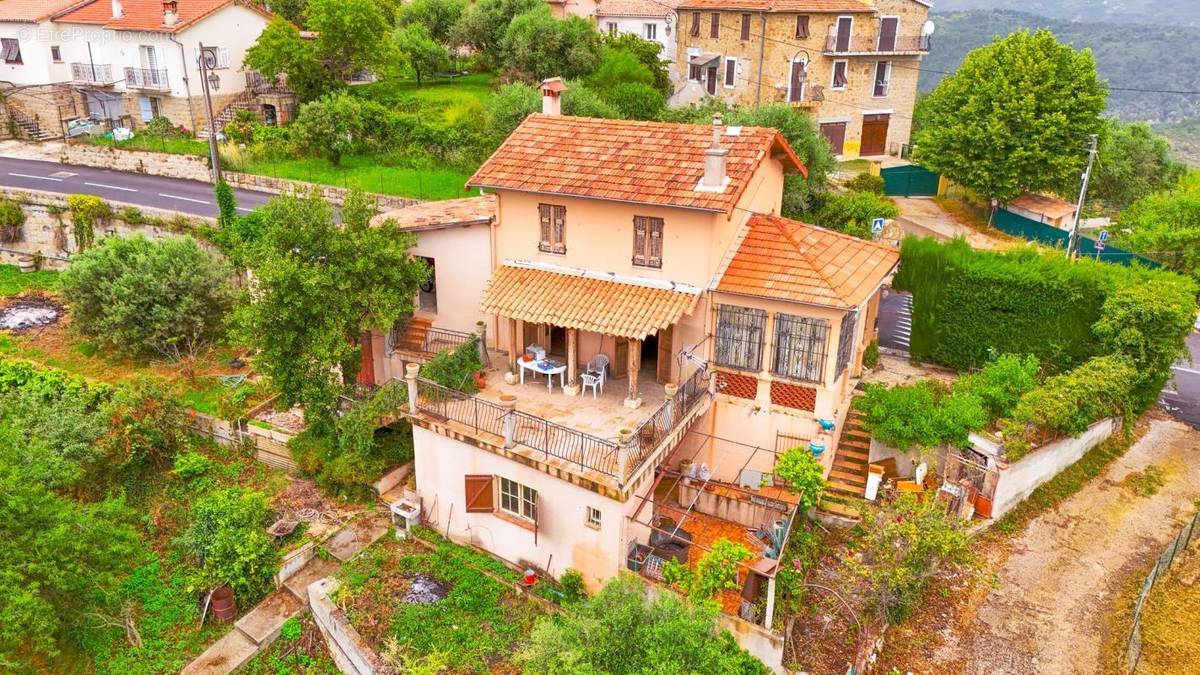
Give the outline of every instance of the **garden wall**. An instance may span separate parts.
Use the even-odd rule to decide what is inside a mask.
[[[383,664],[377,655],[350,624],[342,610],[334,604],[329,596],[338,589],[338,582],[330,577],[312,583],[308,588],[308,598],[313,617],[325,638],[329,650],[340,670],[350,675],[382,675],[391,672]]]
[[[1120,427],[1120,418],[1108,418],[1092,424],[1081,436],[1063,439],[1034,449],[1019,460],[1001,469],[993,501],[992,517],[997,519],[1025,499],[1039,486],[1052,478],[1077,461],[1087,452],[1111,436]]]
[[[59,159],[62,163],[207,182],[211,181],[208,158],[202,156],[125,150],[110,147],[82,144],[63,144]],[[316,191],[325,199],[340,206],[350,191],[342,188],[280,178],[227,171],[222,176],[233,187],[276,194]],[[401,208],[419,203],[420,200],[374,193],[366,193],[375,199],[378,209],[383,211]]]
[[[19,202],[26,215],[21,241],[0,243],[0,264],[16,264],[18,258],[25,255],[43,255],[43,268],[61,269],[66,266],[69,258],[77,249],[74,238],[70,212],[65,212],[55,215],[51,213],[51,208],[66,209],[67,195],[41,191],[0,188],[0,197]],[[151,239],[158,239],[192,230],[201,224],[214,223],[212,219],[194,216],[185,216],[173,211],[159,209],[135,207],[146,218],[164,222],[168,225],[152,224],[130,224],[116,216],[95,228],[97,238],[112,234],[123,236],[139,233]],[[119,202],[108,202],[117,213],[131,205]]]

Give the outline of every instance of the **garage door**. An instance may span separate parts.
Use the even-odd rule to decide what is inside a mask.
[[[820,130],[830,144],[833,154],[838,155],[843,154],[843,150],[846,134],[847,123],[843,122],[837,123],[824,123],[820,124]]]
[[[863,124],[862,139],[860,151],[860,155],[885,155],[886,144],[890,115],[886,114],[863,115]]]

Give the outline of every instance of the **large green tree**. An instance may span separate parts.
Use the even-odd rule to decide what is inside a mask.
[[[396,29],[392,37],[396,48],[414,74],[418,85],[422,83],[423,77],[431,75],[446,67],[450,60],[450,52],[445,46],[434,39],[426,25],[422,23],[412,23]]]
[[[1119,217],[1120,226],[1130,232],[1120,235],[1120,244],[1161,262],[1175,270],[1200,280],[1200,171],[1194,171],[1181,178],[1173,189],[1153,193],[1138,200]]]
[[[501,66],[504,55],[502,44],[506,32],[513,19],[520,14],[545,4],[540,0],[478,0],[467,7],[458,21],[451,30],[451,43],[471,47],[479,53],[484,63],[494,68]]]
[[[1173,187],[1185,171],[1185,166],[1172,159],[1170,145],[1166,139],[1156,134],[1144,123],[1125,123],[1115,120],[1107,120],[1101,137],[1098,158],[1089,189],[1089,201],[1098,201],[1110,210],[1122,211],[1141,197]]]
[[[690,604],[672,592],[661,592],[652,598],[641,579],[623,574],[612,581],[596,596],[566,609],[563,615],[541,619],[518,657],[527,673],[768,673],[763,664],[739,648],[731,636],[717,625],[718,609],[714,603]]]
[[[656,41],[647,40],[634,33],[621,32],[614,35],[609,33],[603,37],[603,42],[606,52],[611,50],[628,52],[632,54],[650,71],[653,76],[652,84],[665,96],[671,93],[671,86],[669,69],[672,62],[661,57],[662,45]]]
[[[591,23],[575,15],[561,20],[554,17],[548,5],[540,5],[519,15],[512,20],[503,36],[504,65],[524,76],[537,80],[558,76],[568,80],[593,73],[600,61],[600,35]]]
[[[358,346],[362,332],[371,328],[387,332],[399,317],[410,312],[419,284],[429,276],[424,263],[408,254],[416,240],[390,220],[371,226],[375,206],[358,191],[347,198],[341,210],[342,225],[335,224],[331,207],[317,195],[277,197],[262,208],[264,229],[251,257],[256,284],[239,310],[239,322],[248,341],[260,350],[255,366],[266,375],[285,403],[302,403],[310,421],[330,423],[338,394],[346,381],[352,383],[359,367]],[[340,365],[342,378],[335,371]]]
[[[452,31],[461,18],[468,5],[467,0],[413,0],[397,9],[397,27],[403,27],[416,23],[423,25],[427,28],[430,36],[439,43],[447,46],[453,42]]]
[[[318,34],[313,44],[318,59],[333,79],[342,82],[358,71],[376,68],[384,63],[388,55],[387,34],[391,27],[377,0],[310,0],[306,11],[307,26]]]
[[[246,65],[256,70],[268,79],[277,80],[285,76],[287,85],[293,89],[299,101],[309,101],[334,88],[341,86],[340,82],[334,79],[317,58],[317,46],[313,40],[302,38],[297,27],[283,17],[277,17],[271,21],[248,51],[245,58]]]
[[[227,312],[232,308],[235,297],[231,284],[231,267],[188,237],[173,237],[153,242],[140,234],[127,237],[106,237],[97,245],[79,254],[62,276],[63,295],[71,309],[74,328],[83,334],[122,353],[139,358],[167,357],[189,369],[194,359],[221,337]]]
[[[1016,32],[969,53],[956,73],[943,79],[924,104],[924,125],[916,139],[921,163],[988,198],[1008,202],[1024,192],[1075,186],[1087,158],[1088,135],[1100,133],[1107,94],[1105,86],[1097,77],[1095,62],[1089,50],[1077,51],[1061,43],[1047,30]]]

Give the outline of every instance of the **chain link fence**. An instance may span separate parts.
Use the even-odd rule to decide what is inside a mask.
[[[1136,602],[1132,619],[1132,625],[1125,653],[1126,672],[1135,673],[1140,658],[1142,647],[1141,624],[1142,613],[1149,595],[1157,582],[1168,574],[1178,555],[1186,551],[1193,538],[1200,540],[1200,512],[1198,512],[1181,531],[1174,540],[1167,544],[1142,586]]]

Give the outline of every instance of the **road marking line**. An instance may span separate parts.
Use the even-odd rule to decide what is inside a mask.
[[[1161,391],[1163,394],[1177,396],[1179,395],[1179,392],[1177,391],[1165,389]]]
[[[135,192],[139,191],[136,189],[118,186],[90,182],[86,182],[83,184],[90,186],[102,188],[112,189],[130,192]]]
[[[906,335],[911,335],[911,331],[901,328],[897,328],[896,333]]]
[[[1173,366],[1173,370],[1177,371],[1191,374],[1200,375],[1200,370],[1182,367],[1183,366]]]
[[[254,209],[243,207],[237,207],[236,206],[237,210],[247,212],[252,212],[253,210]]]
[[[159,193],[158,196],[172,199],[176,199],[200,204],[209,205],[210,202],[203,200],[161,193]]]
[[[57,182],[61,182],[64,179],[45,176],[41,176],[19,173],[9,172],[8,175],[12,176],[43,180]]]

